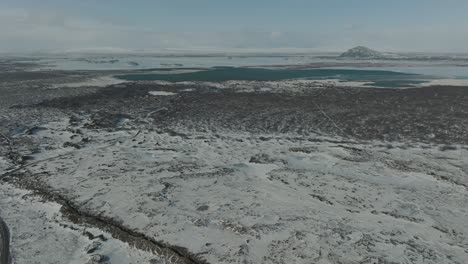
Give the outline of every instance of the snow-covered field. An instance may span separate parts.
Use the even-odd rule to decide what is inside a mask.
[[[196,82],[131,81],[122,83],[105,72],[57,72],[5,72],[0,91],[0,216],[9,225],[14,263],[206,263],[346,263],[465,263],[468,258],[468,122],[464,118],[468,112],[466,89],[458,87],[426,87],[419,89],[371,89],[368,82],[345,82],[338,79],[314,80]]]
[[[270,81],[255,81],[233,80],[221,82],[186,81],[175,82],[161,81],[158,80],[154,81],[142,81],[139,83],[145,83],[155,85],[162,85],[170,87],[173,86],[182,86],[207,87],[221,89],[232,89],[238,92],[255,92],[253,91],[281,93],[279,92],[290,93],[301,93],[313,87],[316,88],[339,87],[369,88],[372,87],[372,82],[346,81],[335,79],[312,80],[300,79],[291,79],[293,80]]]
[[[190,252],[212,263],[465,263],[468,258],[468,151],[466,146],[458,145],[448,151],[436,145],[373,142],[359,142],[313,135],[273,134],[260,135],[245,133],[220,132],[216,134],[178,130],[165,133],[147,130],[139,131],[129,127],[119,131],[92,130],[65,121],[47,124],[35,137],[41,142],[41,151],[33,156],[36,161],[50,159],[31,167],[31,185],[38,181],[44,183],[46,189],[57,191],[91,214],[113,219],[124,226],[169,244],[187,248]],[[27,207],[13,208],[2,198],[2,209],[10,219],[26,219],[21,209],[53,220],[58,209],[55,205],[45,204],[35,206],[39,202],[26,199]],[[60,232],[60,245],[72,259],[89,241],[77,238],[72,231],[61,228],[58,224],[19,222],[23,226],[51,227]],[[7,185],[2,185],[2,192],[16,192]],[[12,193],[11,197],[25,196]]]
[[[68,263],[72,264],[93,263],[151,263],[150,260],[159,261],[153,263],[164,263],[160,257],[152,253],[136,249],[121,241],[114,238],[109,234],[97,228],[74,224],[64,217],[60,211],[61,205],[54,202],[49,202],[32,192],[17,188],[10,184],[4,183],[0,186],[0,214],[9,227],[11,235],[11,253],[14,263]]]
[[[101,76],[94,78],[93,78],[86,80],[75,82],[56,84],[52,85],[53,88],[76,88],[89,86],[92,87],[105,87],[110,85],[114,85],[126,82],[126,81],[119,79],[117,79],[110,75],[106,75],[108,76]]]
[[[464,87],[468,86],[468,79],[436,79],[438,80],[433,80],[426,83],[421,83],[423,84],[418,85],[419,87],[432,86],[464,86]]]

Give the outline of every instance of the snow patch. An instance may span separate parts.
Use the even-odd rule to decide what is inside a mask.
[[[176,95],[176,93],[163,91],[150,91],[148,92],[150,95],[157,96],[169,96]]]
[[[418,87],[437,86],[468,86],[468,79],[437,79],[439,80],[434,80],[427,82],[422,83],[417,85]]]
[[[127,81],[115,78],[112,76],[101,76],[103,77],[99,77],[83,81],[77,82],[58,84],[54,84],[52,88],[61,88],[65,87],[68,88],[89,87],[106,87],[106,86],[119,84],[127,82]]]

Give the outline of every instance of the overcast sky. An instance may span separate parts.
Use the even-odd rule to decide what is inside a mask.
[[[218,50],[245,49],[307,49],[319,51],[341,51],[357,45],[363,45],[383,51],[401,51],[468,52],[468,0],[281,0],[119,0],[0,0],[0,52],[108,50],[120,51],[129,50],[189,49]]]

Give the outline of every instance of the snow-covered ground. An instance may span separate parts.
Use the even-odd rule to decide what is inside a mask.
[[[434,80],[420,84],[419,83],[418,87],[437,86],[461,86],[465,87],[468,86],[468,79],[436,79],[438,80]]]
[[[114,263],[118,264],[149,263],[150,259],[158,263],[164,263],[163,259],[152,253],[138,250],[119,240],[114,238],[109,234],[96,228],[74,224],[65,218],[60,211],[61,205],[53,202],[49,202],[29,191],[19,189],[8,183],[1,183],[0,188],[0,215],[8,225],[11,235],[11,252],[14,263],[68,263],[72,264],[95,263]]]
[[[172,56],[144,55],[140,56],[136,55],[119,55],[115,54],[113,55],[94,56],[90,55],[76,55],[76,57],[69,55],[65,58],[61,57],[57,58],[42,58],[36,62],[40,64],[39,69],[43,70],[47,69],[62,70],[130,70],[145,69],[195,67],[233,66],[252,66],[261,65],[292,64],[307,63],[311,61],[330,61],[315,58],[308,56],[287,55],[283,57],[273,56],[232,56],[220,54],[216,56],[204,55],[206,56]]]
[[[311,89],[311,87],[317,88],[336,87],[352,87],[356,88],[363,87],[372,87],[372,82],[346,81],[335,79],[312,80],[300,79],[296,79],[292,80],[270,81],[256,81],[234,80],[219,82],[186,81],[177,82],[159,81],[160,80],[152,81],[142,81],[139,83],[144,83],[168,86],[181,86],[208,87],[220,89],[233,89],[238,92],[251,92],[255,91],[272,92],[300,93]]]
[[[53,88],[69,88],[92,87],[105,87],[110,85],[114,85],[127,82],[123,80],[115,78],[111,75],[106,75],[108,76],[101,76],[89,79],[76,82],[63,83],[57,84],[52,85]]]
[[[87,129],[80,124],[64,121],[45,125],[34,137],[41,142],[41,151],[33,156],[36,161],[49,160],[31,167],[31,182],[40,181],[49,189],[57,191],[82,209],[91,214],[113,219],[128,228],[169,244],[186,248],[191,252],[213,263],[465,263],[468,258],[468,151],[466,146],[457,145],[446,148],[441,146],[413,143],[358,142],[341,138],[330,138],[313,135],[232,133],[228,131],[215,133],[180,130],[161,132],[128,128],[116,131]],[[29,199],[22,199],[27,206],[19,206],[22,195],[7,185],[2,187],[16,202],[0,201],[5,219],[19,219],[18,226],[52,228],[58,232],[57,243],[52,236],[45,238],[59,245],[73,259],[90,242],[61,227],[53,221],[28,222],[24,216],[29,214],[46,215],[46,219],[54,219],[58,207]],[[25,238],[17,238],[16,247],[23,243],[40,247],[48,247],[47,243],[35,244],[25,234]]]
[[[155,96],[168,96],[175,95],[177,94],[172,92],[158,91],[150,91],[149,94]]]

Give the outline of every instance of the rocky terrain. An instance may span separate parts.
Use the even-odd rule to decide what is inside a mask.
[[[324,58],[336,58],[339,60],[349,60],[366,61],[379,60],[381,64],[392,62],[405,61],[410,62],[410,61],[422,63],[421,62],[431,63],[438,62],[443,62],[454,65],[462,67],[466,66],[464,62],[468,61],[467,54],[448,54],[416,53],[404,53],[382,52],[377,51],[364,46],[357,46],[346,51],[342,53],[337,57],[329,56],[318,56]]]
[[[468,90],[463,87],[430,87],[400,90],[344,87],[304,81],[198,83],[194,82],[170,83],[146,81],[116,82],[105,72],[54,72],[15,72],[2,74],[0,102],[1,151],[0,168],[0,215],[10,227],[12,255],[16,263],[343,263],[465,263],[468,258],[468,190]]]
[[[353,48],[352,48],[345,52],[340,55],[340,58],[345,58],[364,59],[375,59],[384,58],[385,56],[383,53],[373,50],[363,46],[358,46]]]

